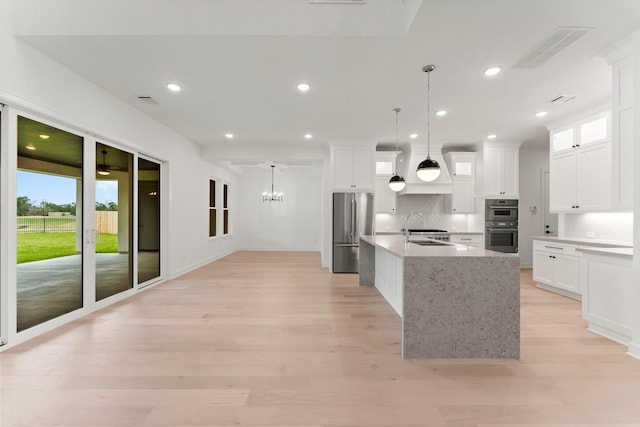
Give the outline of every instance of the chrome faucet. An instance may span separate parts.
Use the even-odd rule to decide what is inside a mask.
[[[409,238],[409,231],[408,227],[409,219],[413,216],[418,216],[423,219],[422,220],[422,228],[426,227],[426,220],[423,214],[420,212],[411,211],[410,213],[406,215],[404,223],[405,237],[405,244],[408,244]]]

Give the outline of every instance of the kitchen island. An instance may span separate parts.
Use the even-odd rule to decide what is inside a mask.
[[[441,243],[421,245],[416,242],[405,243],[405,237],[396,235],[360,236],[360,285],[376,287],[402,319],[402,355],[406,358],[518,358],[520,349],[520,303],[519,256],[512,254],[506,254],[462,245]]]

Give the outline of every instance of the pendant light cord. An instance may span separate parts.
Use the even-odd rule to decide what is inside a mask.
[[[395,123],[395,143],[396,153],[398,150],[398,117],[399,113],[402,109],[397,107],[392,110],[396,112]],[[393,176],[397,175],[397,167],[394,161],[394,171]]]
[[[273,165],[271,166],[272,176],[272,194],[275,194],[274,189],[274,170],[275,166]]]
[[[427,139],[428,149],[427,158],[430,158],[430,74],[431,70],[428,70],[427,73]]]

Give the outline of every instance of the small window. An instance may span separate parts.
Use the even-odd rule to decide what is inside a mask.
[[[215,237],[217,234],[217,220],[216,197],[216,180],[210,180],[209,185],[209,237]],[[226,185],[225,187],[225,193],[226,191]],[[226,204],[226,197],[225,202]]]
[[[229,234],[229,216],[228,193],[228,184],[223,184],[223,234],[225,235]]]

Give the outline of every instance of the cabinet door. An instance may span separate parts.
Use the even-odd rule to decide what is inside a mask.
[[[353,183],[356,189],[365,190],[374,188],[374,179],[373,181],[375,164],[374,155],[374,149],[354,149],[353,153]]]
[[[533,258],[533,278],[535,282],[541,283],[549,285],[553,285],[554,279],[554,259],[552,258],[553,254],[541,251],[534,251]]]
[[[505,148],[502,152],[502,170],[503,174],[502,179],[502,186],[503,196],[512,197],[517,198],[519,193],[519,176],[518,169],[519,159],[519,148]]]
[[[579,294],[580,294],[579,277],[579,257],[557,254],[554,259],[554,286]]]
[[[484,187],[485,185],[484,191],[486,196],[500,196],[502,192],[502,152],[500,148],[488,147],[484,151]]]
[[[573,151],[550,158],[550,175],[549,179],[550,203],[550,212],[560,212],[575,211],[576,201],[576,153]]]
[[[349,189],[353,188],[354,164],[354,153],[353,148],[335,148],[333,154],[334,176],[334,187],[341,189]]]
[[[606,142],[601,144],[593,145],[582,147],[577,151],[577,190],[576,205],[583,211],[590,211],[605,210],[610,207],[611,195],[611,162],[610,143]]]
[[[468,178],[454,177],[453,181],[452,210],[453,213],[475,213],[474,198],[474,185],[473,178]]]
[[[395,213],[396,203],[396,193],[389,188],[388,183],[390,177],[382,176],[376,178],[375,192],[374,199],[374,213],[387,213],[391,214]]]
[[[553,157],[553,155],[572,150],[576,144],[576,138],[574,126],[573,125],[567,128],[559,129],[555,130],[550,133],[550,153]]]

